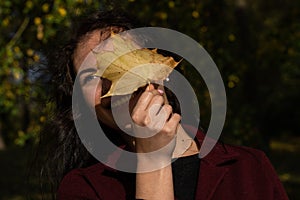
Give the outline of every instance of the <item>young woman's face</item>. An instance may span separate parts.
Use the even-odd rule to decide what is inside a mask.
[[[74,55],[74,65],[75,71],[78,77],[76,78],[79,80],[84,97],[88,105],[91,109],[95,109],[98,119],[103,123],[108,126],[114,129],[120,129],[117,127],[121,126],[126,127],[130,122],[124,119],[123,124],[118,124],[119,126],[116,125],[114,118],[111,111],[111,97],[101,98],[102,94],[110,87],[110,82],[106,80],[103,80],[98,77],[93,76],[97,70],[97,65],[96,58],[92,51],[99,44],[110,36],[110,31],[97,30],[90,33],[80,42],[75,50]],[[126,112],[120,109],[124,109],[124,105],[123,107],[118,108],[117,112],[121,114]],[[120,32],[120,30],[114,30],[114,32]]]

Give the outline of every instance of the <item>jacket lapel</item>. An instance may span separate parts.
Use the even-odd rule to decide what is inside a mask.
[[[215,191],[222,180],[224,176],[227,172],[228,168],[223,167],[213,166],[203,160],[201,160],[199,176],[198,177],[198,181],[196,193],[196,199],[199,200],[208,200],[212,198]]]
[[[208,155],[201,159],[200,169],[199,170],[198,181],[195,199],[200,200],[208,200],[212,199],[215,192],[222,181],[222,180],[228,171],[230,165],[234,163],[237,159],[239,154],[237,152],[233,152],[226,149],[226,147],[218,142],[211,151]],[[196,136],[200,146],[201,145],[205,136],[202,132],[198,132]]]

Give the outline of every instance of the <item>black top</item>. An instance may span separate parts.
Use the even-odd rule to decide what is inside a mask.
[[[172,170],[173,182],[174,192],[176,200],[191,200],[195,199],[195,194],[197,186],[199,169],[200,165],[200,161],[199,154],[183,157],[173,160],[172,165]],[[106,171],[102,173],[110,177],[114,177],[121,182],[126,192],[126,199],[130,200],[135,199],[135,173],[130,173],[118,171],[117,173],[108,171]]]
[[[172,161],[172,166],[173,182],[175,195],[176,199],[181,200],[191,200],[195,199],[195,193],[197,185],[198,180],[198,176],[200,164],[200,159],[198,154],[195,154],[195,155],[183,157],[179,158],[173,162]]]

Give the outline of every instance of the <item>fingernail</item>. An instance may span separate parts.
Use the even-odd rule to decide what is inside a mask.
[[[164,94],[164,91],[160,89],[157,89],[157,90],[161,95]]]

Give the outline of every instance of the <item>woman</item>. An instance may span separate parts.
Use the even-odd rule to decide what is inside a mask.
[[[117,33],[134,28],[132,20],[120,12],[113,12],[96,13],[87,18],[78,28],[73,37],[49,62],[49,69],[52,75],[56,105],[55,116],[49,135],[56,135],[56,148],[49,154],[50,158],[46,169],[54,185],[58,182],[57,199],[205,199],[288,199],[282,186],[271,164],[262,152],[249,148],[224,145],[218,143],[208,155],[200,160],[198,156],[200,146],[204,136],[199,130],[194,141],[188,132],[194,128],[181,125],[179,107],[175,97],[172,93],[161,86],[150,84],[145,88],[139,89],[131,99],[129,104],[133,123],[131,128],[135,134],[143,134],[144,128],[140,129],[136,127],[145,127],[150,130],[155,128],[150,120],[163,121],[162,125],[154,136],[143,138],[135,138],[124,133],[116,124],[111,111],[110,103],[111,99],[107,98],[100,98],[109,90],[111,83],[106,79],[100,79],[94,76],[95,71],[83,74],[81,67],[88,55],[103,41],[110,37],[112,32]],[[98,161],[86,150],[77,134],[72,113],[72,90],[77,76],[82,85],[81,90],[88,107],[94,107],[98,119],[108,138],[117,145],[135,153],[146,153],[155,151],[170,143],[170,147],[154,158],[150,156],[137,157],[137,169],[157,163],[163,163],[161,167],[151,170],[138,173],[129,173],[113,169]],[[83,84],[97,84],[96,98],[91,98],[90,91]],[[114,163],[122,159],[122,155],[113,156]],[[189,142],[180,145],[179,138]],[[155,109],[156,115],[152,116],[149,110]],[[173,158],[179,158],[174,162],[170,163]],[[176,156],[174,152],[179,152]]]

